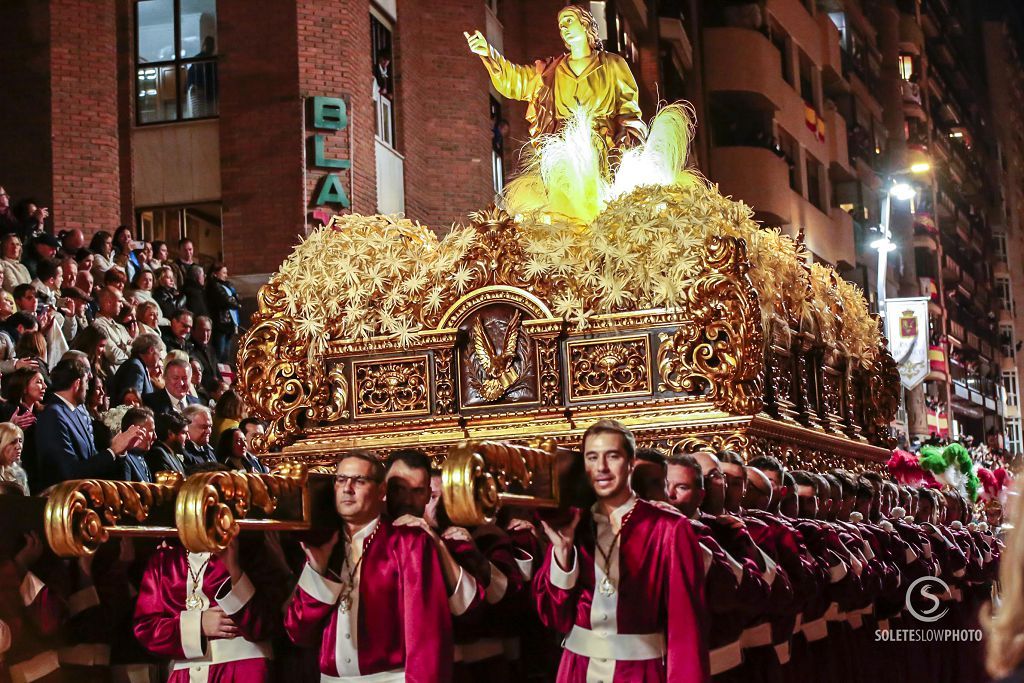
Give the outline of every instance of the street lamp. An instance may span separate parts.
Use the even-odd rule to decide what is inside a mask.
[[[893,199],[900,201],[911,201],[916,195],[916,189],[909,183],[897,177],[908,172],[915,174],[922,174],[930,171],[930,164],[926,162],[916,162],[908,168],[889,175],[886,180],[881,213],[880,237],[871,242],[870,246],[878,251],[878,264],[876,282],[877,297],[879,314],[884,317],[885,313],[887,270],[888,253],[896,249],[897,245],[893,242],[890,227],[891,212]]]

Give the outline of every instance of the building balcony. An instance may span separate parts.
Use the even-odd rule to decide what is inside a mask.
[[[900,49],[905,52],[917,55],[920,55],[925,46],[925,38],[924,33],[921,27],[918,23],[915,15],[907,13],[901,13],[900,20]]]
[[[938,242],[934,235],[926,233],[916,232],[913,238],[913,244],[915,248],[925,249],[931,252],[937,252],[938,248]]]
[[[685,70],[691,69],[693,65],[693,49],[681,16],[660,16],[659,21],[659,32],[662,40],[669,44]]]
[[[835,106],[825,105],[823,116],[826,128],[826,139],[830,164],[830,170],[833,180],[843,181],[852,180],[857,176],[851,164],[848,144],[849,140],[846,121]]]
[[[782,77],[781,55],[767,37],[755,30],[733,27],[707,28],[704,35],[704,59],[707,87],[710,92],[730,93],[739,102],[763,111],[775,111],[781,109],[785,101],[785,92],[789,87]]]
[[[788,225],[792,219],[792,208],[791,195],[795,194],[789,185],[789,166],[787,161],[766,148],[736,146],[732,147],[717,147],[711,150],[711,180],[718,183],[723,194],[748,204],[769,225]]]
[[[816,18],[820,31],[824,38],[821,68],[822,84],[827,92],[848,91],[849,85],[844,74],[842,58],[841,36],[838,29],[826,12],[818,12]]]

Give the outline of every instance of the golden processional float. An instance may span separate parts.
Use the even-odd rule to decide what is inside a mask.
[[[794,468],[881,469],[888,458],[900,388],[899,372],[860,290],[827,267],[810,261],[801,241],[753,222],[751,209],[684,168],[692,129],[689,111],[678,104],[662,109],[648,128],[640,118],[635,82],[620,58],[598,50],[588,13],[570,5],[558,17],[568,52],[540,69],[509,64],[477,33],[466,37],[503,95],[528,100],[532,139],[529,164],[492,205],[439,238],[430,228],[396,216],[337,215],[302,241],[258,294],[258,309],[238,349],[238,389],[251,412],[269,424],[257,449],[274,474],[204,473],[147,484],[91,481],[62,483],[47,504],[47,534],[55,550],[66,555],[91,552],[110,535],[178,535],[191,551],[222,549],[241,528],[304,529],[333,513],[329,468],[346,449],[369,449],[383,457],[393,449],[418,447],[443,466],[445,508],[455,523],[473,525],[492,519],[500,505],[557,506],[560,468],[586,428],[598,418],[613,417],[632,429],[640,443],[674,451],[732,449],[747,457],[772,454]],[[560,83],[569,68],[586,80],[598,105],[570,111]]]

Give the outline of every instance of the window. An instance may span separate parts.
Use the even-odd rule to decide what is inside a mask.
[[[218,113],[216,0],[140,0],[136,4],[136,114],[138,123],[143,124],[215,117]]]
[[[826,195],[822,190],[822,185],[824,173],[822,163],[807,153],[806,158],[807,190],[807,198],[810,203],[823,212],[827,212],[827,208],[824,204],[823,199]]]
[[[789,168],[789,180],[791,189],[802,195],[799,161],[799,146],[795,139],[784,130],[780,128],[777,131],[779,144],[779,148],[783,157],[787,161]]]
[[[780,53],[780,63],[783,80],[790,85],[794,85],[791,61],[791,55],[788,43],[788,37],[784,30],[773,20],[770,26],[770,37],[772,42]]]
[[[1006,235],[1002,233],[993,233],[993,244],[995,253],[999,260],[1004,262],[1008,260],[1007,253],[1007,246]]]
[[[820,110],[815,97],[813,79],[815,67],[808,56],[801,50],[799,50],[799,66],[800,88],[801,96],[807,105],[813,108],[816,112]]]
[[[1014,332],[1013,324],[999,324],[999,335],[1002,354],[1005,357],[1011,358],[1015,357]]]
[[[197,257],[205,265],[222,259],[222,234],[221,207],[219,203],[204,203],[191,205],[141,209],[136,213],[140,239],[148,241],[160,240],[166,242],[172,255],[176,253],[178,240],[186,236],[193,240]]]
[[[908,54],[904,54],[899,56],[899,66],[901,78],[906,81],[910,81],[915,73],[913,58],[913,56]]]
[[[1020,418],[1006,418],[1004,428],[1004,434],[1006,441],[1006,449],[1015,455],[1021,453],[1022,445],[1022,437],[1021,422]]]
[[[1019,401],[1016,367],[1002,371],[1003,385],[1005,392],[1005,404],[1009,407],[1018,407]]]
[[[628,61],[635,64],[639,57],[638,47],[633,33],[621,13],[615,10],[613,5],[609,7],[606,2],[595,2],[591,4],[591,9],[600,12],[595,14],[599,32],[607,50],[615,52]]]
[[[374,13],[370,13],[371,57],[373,61],[373,76],[371,84],[375,111],[375,133],[378,140],[394,148],[396,144],[395,134],[396,128],[394,85],[393,35],[391,23]]]
[[[1004,276],[995,277],[996,293],[1000,300],[1000,306],[1002,310],[1009,311],[1013,311],[1013,301],[1009,278]]]

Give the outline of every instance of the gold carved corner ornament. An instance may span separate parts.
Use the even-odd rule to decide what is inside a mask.
[[[57,485],[49,494],[45,509],[45,532],[50,546],[56,554],[65,557],[92,555],[110,536],[113,531],[149,523],[151,514],[156,508],[169,505],[173,500],[181,483],[180,477],[163,477],[160,484],[89,479],[67,481]]]
[[[254,437],[253,445],[256,453],[265,453],[272,447],[288,444],[299,431],[300,419],[318,422],[330,422],[349,418],[347,410],[349,387],[343,366],[339,364],[326,371],[321,359],[310,359],[309,343],[297,337],[294,321],[285,314],[282,301],[274,296],[274,281],[260,289],[261,306],[279,305],[280,309],[261,308],[255,323],[243,339],[238,352],[238,387],[251,410],[268,423],[266,435]]]
[[[688,313],[688,319],[672,333],[660,333],[657,358],[660,377],[659,391],[692,392],[703,390],[718,408],[733,414],[755,414],[761,411],[764,356],[762,324],[757,295],[747,274],[749,269],[744,240],[717,236],[708,239],[699,274],[681,288],[681,305]]]
[[[275,516],[275,529],[306,529],[309,525],[309,501],[306,492],[307,470],[299,464],[288,463],[276,470],[279,474],[262,474],[234,471],[202,472],[191,475],[180,488],[175,505],[175,523],[182,543],[190,552],[221,552],[235,538],[243,526],[258,526]]]

